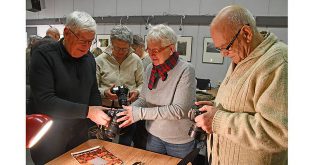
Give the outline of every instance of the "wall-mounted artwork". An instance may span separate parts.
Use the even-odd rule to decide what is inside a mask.
[[[191,61],[192,49],[192,37],[190,36],[178,36],[176,47],[177,52],[181,53],[180,54],[180,58],[182,58],[187,61],[189,62]]]
[[[205,36],[203,44],[204,48],[203,52],[202,61],[204,63],[222,64],[223,64],[223,57],[218,50],[217,51],[212,40],[212,38],[206,37]]]
[[[97,45],[97,47],[99,47],[103,50],[109,45],[111,44],[110,37],[110,35],[104,34],[98,34],[96,38],[98,39],[96,39]]]

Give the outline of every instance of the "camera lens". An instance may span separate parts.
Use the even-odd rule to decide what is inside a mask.
[[[118,124],[113,122],[114,123],[111,123],[107,129],[106,131],[105,129],[105,133],[106,135],[109,139],[113,139],[115,138],[118,133],[119,135],[119,129]]]
[[[194,124],[193,124],[190,129],[188,133],[189,136],[196,139],[200,141],[204,141],[206,139],[206,135],[203,130],[199,127],[198,127]]]

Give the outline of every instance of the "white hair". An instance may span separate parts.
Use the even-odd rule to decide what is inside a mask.
[[[247,9],[243,7],[236,5],[231,5],[233,6],[228,6],[222,9],[216,17],[216,18],[214,18],[211,24],[217,19],[218,16],[222,17],[220,18],[225,20],[226,25],[232,29],[239,30],[237,29],[241,27],[244,25],[249,25],[255,33],[258,33],[258,30],[256,26],[256,22],[254,17],[251,12]],[[219,15],[221,15],[222,15],[222,13],[225,13],[225,17]]]
[[[110,33],[110,37],[111,41],[115,39],[122,40],[128,42],[130,44],[132,44],[133,40],[133,34],[130,29],[126,26],[122,25],[118,25],[116,26],[112,29]]]
[[[177,36],[173,29],[166,25],[160,24],[158,25],[152,26],[148,33],[146,38],[147,42],[151,41],[151,40],[155,41],[159,41],[161,42],[161,46],[166,46],[170,44],[171,44],[175,45],[177,41]]]
[[[86,30],[96,32],[96,23],[92,16],[85,12],[81,11],[75,11],[71,13],[70,13],[68,17],[67,15],[66,22],[65,26],[70,28],[71,29],[75,31],[78,30]]]

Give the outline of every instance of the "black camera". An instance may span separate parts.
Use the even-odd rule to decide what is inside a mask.
[[[116,94],[118,97],[119,106],[121,107],[123,105],[127,106],[128,104],[127,98],[129,90],[126,86],[122,85],[120,86],[118,86],[111,88],[111,93]]]
[[[195,123],[190,127],[190,129],[188,133],[189,136],[196,139],[197,140],[202,141],[206,140],[207,135],[206,132],[199,127],[197,127]],[[199,111],[199,109],[195,104],[189,112],[188,111],[188,116],[190,120],[194,121],[195,117],[202,114],[206,112],[207,111]]]
[[[106,129],[105,127],[104,133],[106,137],[110,139],[113,139],[117,136],[115,135],[119,135],[121,127],[120,129],[119,127],[119,123],[117,121],[118,117],[119,118],[123,116],[116,116],[116,114],[118,114],[120,112],[124,111],[124,109],[111,109],[107,111],[107,115],[112,118],[111,119],[110,123]]]
[[[88,137],[91,138],[95,138],[103,140],[113,139],[118,135],[120,134],[121,128],[119,128],[119,124],[121,124],[117,122],[117,119],[123,117],[121,116],[116,116],[117,113],[124,111],[124,109],[110,109],[107,111],[106,112],[109,117],[111,117],[111,120],[108,126],[109,127],[103,128],[105,127],[101,125],[99,126],[96,125],[88,129]]]

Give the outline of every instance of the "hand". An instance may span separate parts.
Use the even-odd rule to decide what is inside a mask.
[[[114,86],[115,88],[115,84],[111,84],[113,85],[108,89],[104,91],[104,94],[107,99],[114,100],[118,99],[117,95],[112,93],[111,94],[111,90]]]
[[[216,107],[207,105],[205,105],[198,110],[202,111],[206,111],[206,112],[202,114],[195,117],[196,126],[200,127],[205,131],[210,134],[213,133],[212,126],[212,124],[214,116],[218,109]]]
[[[133,106],[124,106],[123,104],[123,107],[125,111],[118,113],[117,116],[122,116],[121,118],[117,119],[117,122],[122,122],[119,126],[120,128],[125,127],[132,124],[133,122],[132,107]]]
[[[199,102],[195,102],[195,105],[199,106],[202,105],[208,105],[213,106],[214,105],[213,102],[209,101],[197,101]]]
[[[89,106],[88,111],[88,113],[87,118],[88,118],[97,124],[101,125],[105,125],[103,126],[107,127],[111,119],[104,111],[104,110],[108,110],[109,108],[104,107],[100,106]]]
[[[135,102],[133,101],[137,100],[138,96],[139,96],[139,92],[135,90],[134,90],[129,93],[129,97],[128,102]]]

